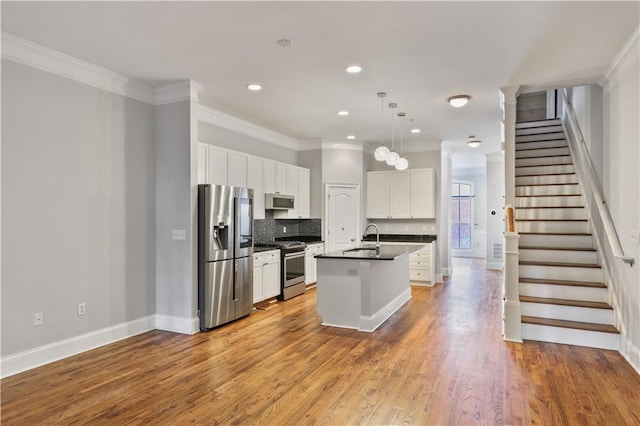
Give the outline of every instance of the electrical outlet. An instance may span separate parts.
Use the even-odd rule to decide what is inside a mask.
[[[286,235],[287,230],[286,226],[283,226],[283,233],[285,233]]]
[[[350,276],[358,276],[358,269],[356,268],[348,268],[347,271],[347,275]]]
[[[82,316],[86,314],[86,303],[82,302],[83,303],[79,303],[77,307],[77,314],[78,316]]]
[[[42,326],[44,323],[44,316],[42,312],[40,312],[34,314],[34,326]]]
[[[172,231],[172,239],[175,240],[185,240],[186,238],[186,234],[185,230],[181,229],[175,229],[173,230]]]

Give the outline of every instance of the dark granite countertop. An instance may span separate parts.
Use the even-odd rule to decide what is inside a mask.
[[[303,242],[307,244],[319,243],[323,242],[321,237],[316,235],[310,235],[312,236],[306,235],[302,235],[304,236],[297,236],[279,237],[275,238],[275,241],[299,241]]]
[[[380,242],[396,242],[419,243],[430,243],[437,240],[436,235],[422,234],[380,234]],[[376,234],[368,234],[365,236],[363,236],[362,241],[376,241]]]
[[[340,259],[383,260],[394,260],[399,257],[415,251],[419,250],[420,246],[404,245],[387,245],[381,244],[379,251],[376,251],[374,245],[368,244],[357,248],[360,249],[365,248],[369,249],[373,248],[373,250],[368,250],[350,251],[351,249],[343,251],[337,251],[321,255],[316,255],[315,258]]]
[[[278,247],[264,247],[254,246],[254,253],[265,252],[265,251],[280,250]]]

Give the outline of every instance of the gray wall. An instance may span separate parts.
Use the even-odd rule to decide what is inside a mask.
[[[146,104],[3,59],[2,69],[2,356],[8,355],[153,314],[155,307],[155,195],[154,106]],[[35,312],[44,312],[44,326],[32,326]],[[78,302],[87,302],[87,315],[79,317],[76,312]]]
[[[298,153],[296,150],[283,147],[255,138],[200,121],[198,124],[198,135],[199,141],[224,148],[242,152],[290,164],[298,165]]]
[[[322,218],[323,212],[323,205],[322,201],[323,191],[322,160],[322,150],[320,149],[313,150],[301,151],[298,154],[299,166],[310,169],[310,203],[310,214],[311,218]]]

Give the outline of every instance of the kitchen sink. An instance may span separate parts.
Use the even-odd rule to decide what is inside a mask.
[[[347,250],[344,251],[344,253],[350,252],[367,251],[374,251],[378,250],[374,247],[362,247],[358,248],[355,248]]]

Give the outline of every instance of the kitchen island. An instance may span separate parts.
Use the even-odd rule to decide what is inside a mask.
[[[373,246],[368,246],[316,256],[317,262],[317,312],[322,318],[322,325],[355,329],[370,332],[376,329],[411,298],[409,267],[409,253],[419,249],[419,247],[408,245],[381,245],[378,250]]]

